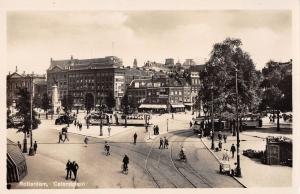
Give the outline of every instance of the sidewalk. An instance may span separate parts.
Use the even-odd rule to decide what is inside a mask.
[[[240,160],[242,176],[241,178],[235,177],[237,180],[247,187],[288,187],[292,185],[292,168],[290,167],[278,165],[266,165],[261,163],[260,160],[251,159],[247,157],[242,155],[244,149],[248,149],[261,150],[265,150],[266,142],[264,136],[274,135],[276,134],[264,133],[255,133],[255,138],[252,133],[250,137],[248,132],[244,132],[240,134]],[[210,149],[211,145],[211,139],[206,138],[202,138],[202,140],[205,145],[218,160],[221,161],[223,156],[223,151],[225,149],[229,150],[229,154],[231,167],[235,167],[234,163],[236,162],[236,153],[234,158],[235,159],[231,158],[230,148],[232,144],[236,144],[236,137],[228,136],[227,143],[223,143],[222,148],[223,150],[218,152],[213,151]],[[215,141],[215,147],[219,146],[218,145],[218,141]],[[217,170],[219,167],[216,167]]]

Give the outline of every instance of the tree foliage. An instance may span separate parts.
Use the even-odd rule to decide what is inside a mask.
[[[93,95],[91,93],[87,93],[85,99],[85,107],[88,113],[90,112],[90,111],[94,106],[94,100],[95,100]]]
[[[72,95],[70,94],[63,96],[62,102],[62,106],[63,106],[65,112],[68,113],[66,112],[71,111],[74,104],[74,99]]]
[[[105,100],[107,106],[109,110],[110,110],[115,107],[116,103],[115,99],[112,92],[109,92],[109,93]]]
[[[50,110],[50,107],[51,109],[50,100],[48,96],[46,92],[45,94],[44,92],[43,97],[41,101],[41,106],[44,111],[47,112],[49,108]]]
[[[222,112],[235,112],[236,94],[236,71],[237,69],[238,91],[238,96],[239,112],[246,113],[244,112],[250,111],[255,112],[260,100],[258,91],[260,80],[259,72],[255,70],[255,66],[249,54],[241,49],[242,43],[239,39],[228,38],[220,43],[215,44],[211,52],[209,61],[205,64],[205,68],[200,73],[200,77],[202,85],[199,94],[204,104],[210,105],[212,101],[212,93],[214,96],[214,110],[217,114],[221,115]]]
[[[19,91],[17,92],[18,98],[16,103],[16,107],[17,111],[16,116],[23,118],[18,128],[20,132],[21,131],[25,133],[28,133],[31,127],[31,110],[30,112],[31,106],[31,99],[30,92],[26,89],[28,88],[19,88]],[[36,118],[37,113],[34,110],[32,106],[32,129],[36,129],[40,123],[40,120]]]

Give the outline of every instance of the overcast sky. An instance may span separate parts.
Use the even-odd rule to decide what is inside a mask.
[[[69,59],[72,54],[76,58],[98,58],[111,55],[115,55],[121,58],[125,66],[132,65],[134,58],[137,58],[138,66],[142,66],[146,60],[164,62],[165,58],[171,57],[182,62],[187,58],[192,58],[202,64],[208,57],[214,43],[223,41],[226,37],[239,38],[243,41],[243,49],[250,54],[257,68],[261,69],[269,59],[280,61],[287,61],[292,58],[292,35],[291,22],[292,16],[290,11],[245,11],[123,11],[79,12],[8,12],[7,17],[7,55],[8,69],[13,72],[17,64],[19,71],[44,73],[50,64],[50,58],[57,59]]]

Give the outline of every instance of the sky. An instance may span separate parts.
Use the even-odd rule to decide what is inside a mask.
[[[69,59],[71,55],[76,59],[97,58],[114,55],[120,57],[123,61],[124,66],[132,66],[135,57],[138,62],[138,66],[142,66],[147,60],[164,63],[166,58],[174,58],[176,62],[191,58],[201,65],[209,58],[213,45],[224,40],[228,37],[241,39],[243,50],[249,53],[255,64],[257,69],[262,69],[270,59],[283,62],[288,61],[292,58],[292,13],[287,10],[206,10],[198,11],[70,11],[10,11],[7,15],[7,65],[9,71],[14,72],[17,65],[20,72],[25,72],[45,73],[49,67],[51,56],[54,60]]]

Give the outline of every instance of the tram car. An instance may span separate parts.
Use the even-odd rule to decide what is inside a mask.
[[[95,113],[88,116],[90,117],[89,120],[89,124],[92,125],[100,125],[101,121],[100,117],[101,119],[102,117],[102,123],[103,125],[107,125],[109,120],[109,115],[107,114],[102,114],[101,118],[100,115],[101,114],[97,114]]]
[[[118,115],[118,121],[120,125],[125,125],[125,119],[127,116],[127,125],[144,125],[146,124],[146,120],[147,120],[147,124],[151,124],[149,123],[150,115],[146,114],[131,114],[127,115],[123,114],[122,115]]]

